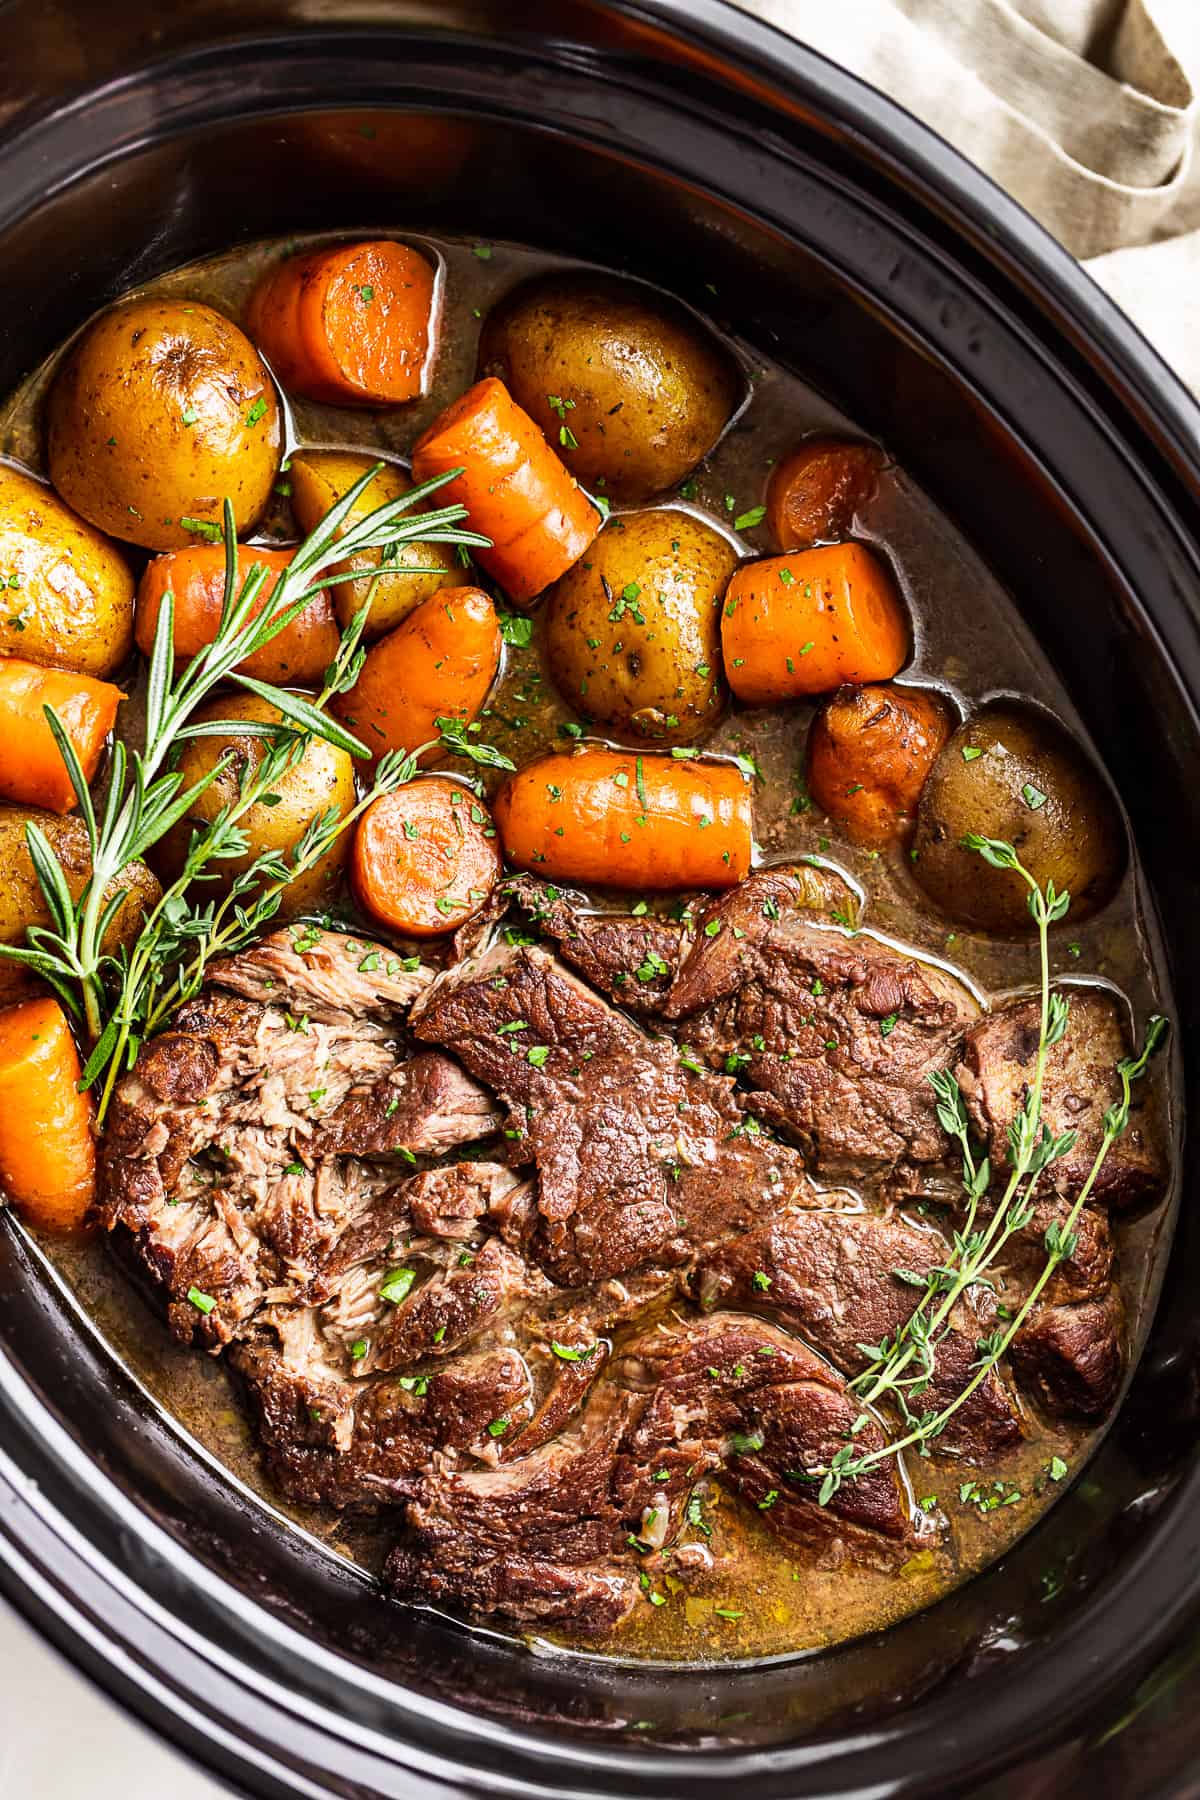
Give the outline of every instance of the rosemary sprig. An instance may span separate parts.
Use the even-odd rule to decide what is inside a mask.
[[[993,1285],[989,1275],[1011,1237],[1027,1227],[1034,1215],[1033,1195],[1042,1172],[1074,1147],[1077,1135],[1073,1130],[1053,1137],[1041,1114],[1048,1051],[1064,1036],[1069,1018],[1069,999],[1050,987],[1048,930],[1069,911],[1070,894],[1057,892],[1051,880],[1041,888],[1009,843],[969,833],[962,843],[995,868],[1015,870],[1029,886],[1028,906],[1038,928],[1040,975],[1039,1039],[1032,1081],[1008,1133],[1009,1174],[1001,1195],[985,1227],[978,1227],[978,1211],[992,1181],[989,1159],[976,1160],[961,1092],[953,1076],[943,1070],[929,1077],[938,1097],[938,1121],[962,1149],[966,1217],[954,1236],[951,1258],[923,1275],[897,1272],[925,1289],[914,1311],[892,1341],[858,1347],[869,1359],[867,1368],[850,1383],[865,1408],[852,1428],[851,1439],[820,1470],[799,1472],[802,1479],[820,1479],[819,1502],[825,1505],[844,1483],[911,1446],[923,1453],[1006,1353],[1058,1266],[1075,1252],[1075,1224],[1110,1149],[1128,1126],[1131,1083],[1140,1077],[1166,1033],[1167,1021],[1155,1014],[1148,1021],[1142,1052],[1117,1064],[1123,1097],[1105,1113],[1104,1130],[1091,1169],[1064,1223],[1052,1223],[1045,1236],[1046,1263],[1014,1318],[982,1342],[971,1379],[946,1408],[915,1413],[910,1403],[926,1391],[936,1368],[937,1347],[959,1302],[973,1287]],[[869,1406],[894,1405],[907,1429],[880,1449],[855,1456],[853,1434],[867,1424]]]
[[[0,946],[0,953],[43,976],[83,1026],[92,1047],[84,1073],[85,1086],[104,1079],[101,1117],[116,1076],[131,1064],[146,1030],[158,1025],[219,942],[224,947],[277,909],[285,884],[317,859],[371,799],[412,777],[415,758],[383,758],[369,794],[345,821],[318,814],[286,859],[259,859],[221,908],[191,909],[184,894],[210,862],[245,852],[246,839],[238,824],[317,735],[363,759],[368,749],[325,710],[329,698],[354,683],[363,662],[361,638],[371,600],[352,620],[315,702],[239,672],[239,664],[282,632],[323,589],[346,579],[335,567],[368,550],[382,550],[379,576],[406,542],[435,541],[486,547],[489,540],[463,528],[467,509],[457,506],[403,517],[458,472],[419,485],[341,529],[382,464],[377,464],[347,490],[299,547],[266,606],[267,568],[254,563],[239,588],[233,507],[224,504],[226,571],[221,619],[214,640],[175,675],[173,594],[163,596],[147,673],[144,740],[140,751],[114,746],[107,792],[99,813],[63,724],[51,707],[45,710],[72,782],[91,849],[91,873],[76,900],[46,836],[30,821],[25,836],[52,923],[28,928],[26,946]],[[188,789],[173,763],[181,743],[230,732],[273,740],[256,770],[242,780],[236,800],[192,838],[182,874],[152,910],[132,951],[117,957],[105,952],[103,941],[128,892],[115,887],[121,873],[185,818],[201,794],[230,766],[226,756]],[[281,714],[282,726],[241,721],[196,721],[192,716],[216,686],[230,681],[267,700]],[[466,742],[460,729],[446,748],[482,761],[491,748]],[[182,981],[172,962],[187,942],[196,946]]]

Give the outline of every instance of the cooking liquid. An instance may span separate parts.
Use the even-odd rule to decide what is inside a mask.
[[[712,1480],[701,1485],[702,1522],[681,1535],[708,1548],[712,1567],[686,1584],[655,1577],[666,1604],[638,1604],[627,1622],[602,1640],[579,1639],[578,1648],[628,1658],[689,1662],[770,1657],[817,1649],[878,1629],[922,1608],[999,1556],[1025,1532],[1087,1458],[1102,1433],[1044,1420],[1023,1400],[1026,1439],[1017,1451],[981,1468],[948,1456],[908,1457],[913,1504],[929,1519],[921,1547],[897,1573],[846,1565],[826,1570],[773,1535],[763,1518]],[[890,466],[855,525],[855,535],[882,548],[896,572],[914,620],[914,655],[902,681],[936,686],[964,708],[1000,692],[1026,695],[1045,704],[1083,737],[1069,699],[1010,600],[947,519],[898,467]],[[984,994],[996,996],[1037,982],[1037,945],[981,937],[941,919],[918,889],[903,851],[877,854],[849,846],[804,796],[803,753],[811,705],[731,709],[705,743],[706,750],[752,754],[763,776],[756,786],[756,835],[766,860],[816,853],[838,866],[866,895],[862,924],[948,964]],[[111,1348],[166,1412],[280,1516],[371,1572],[378,1571],[392,1535],[385,1521],[365,1524],[289,1506],[263,1476],[250,1428],[223,1363],[172,1343],[162,1322],[102,1245],[44,1241],[41,1248]],[[290,398],[289,446],[353,448],[403,460],[422,429],[474,380],[479,326],[492,304],[520,280],[567,265],[564,259],[514,244],[477,245],[467,240],[412,236],[412,241],[443,259],[441,343],[430,390],[422,399],[384,413],[341,409]],[[748,401],[687,489],[657,502],[691,509],[754,555],[771,550],[761,527],[737,539],[731,521],[761,501],[771,465],[813,432],[855,435],[853,424],[793,372],[734,341],[748,381]],[[1140,1022],[1150,1010],[1171,1011],[1156,978],[1157,928],[1133,860],[1116,897],[1097,919],[1068,924],[1051,937],[1051,973],[1055,980],[1101,979],[1122,989]],[[500,680],[482,719],[485,737],[521,765],[544,747],[562,747],[561,725],[576,718],[555,691],[535,644],[507,652]],[[1131,1366],[1147,1331],[1169,1240],[1167,1202],[1146,1217],[1114,1224]],[[243,247],[172,272],[137,291],[203,300],[238,318],[258,274],[280,247],[272,242]],[[43,471],[41,405],[53,357],[0,408],[0,454]],[[298,534],[282,497],[259,528],[261,542],[287,542]],[[1166,1083],[1162,1058],[1143,1089]],[[621,906],[629,898],[607,893],[596,904]],[[287,240],[299,249],[334,233]],[[1155,1097],[1167,1129],[1165,1096]]]

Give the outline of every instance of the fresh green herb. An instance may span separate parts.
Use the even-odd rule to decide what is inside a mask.
[[[551,1347],[553,1354],[562,1360],[572,1362],[580,1362],[589,1360],[596,1352],[598,1345],[594,1343],[582,1350],[570,1347],[562,1344],[556,1340],[552,1340]]]
[[[69,737],[53,708],[46,714],[72,782],[91,851],[91,874],[76,896],[46,837],[32,821],[26,827],[27,844],[50,915],[50,925],[30,927],[25,945],[0,945],[0,953],[44,977],[83,1027],[89,1048],[81,1085],[99,1088],[98,1118],[103,1120],[115,1082],[135,1061],[143,1041],[200,988],[211,957],[241,948],[278,910],[287,884],[318,862],[374,799],[413,778],[419,753],[382,757],[364,798],[342,819],[333,808],[315,814],[290,851],[263,854],[231,882],[224,898],[195,901],[193,883],[216,862],[245,854],[245,814],[272,793],[314,737],[365,758],[366,747],[324,709],[330,699],[358,679],[365,608],[351,621],[315,702],[237,672],[248,657],[278,636],[318,594],[339,581],[343,558],[420,539],[486,545],[488,540],[461,529],[466,509],[456,506],[403,518],[453,475],[421,485],[364,516],[338,535],[382,463],[353,484],[300,546],[275,587],[271,609],[260,606],[272,575],[259,563],[240,578],[232,506],[225,502],[225,527],[184,517],[183,528],[225,542],[226,574],[221,618],[214,639],[177,674],[174,651],[174,597],[168,590],[159,609],[147,680],[143,747],[135,752],[116,742],[104,806],[97,811]],[[192,813],[201,792],[232,767],[232,753],[218,758],[208,774],[186,789],[172,758],[182,742],[228,731],[225,721],[198,722],[193,715],[218,686],[231,681],[268,701],[281,715],[280,725],[238,722],[237,733],[266,741],[261,760],[247,759],[234,796],[210,823],[194,830],[181,872],[148,914],[136,944],[118,959],[103,944],[112,921],[127,897],[118,876]]]
[[[533,635],[533,619],[527,616],[501,612],[497,616],[503,642],[514,647],[526,647],[531,643]]]
[[[267,399],[261,395],[255,399],[247,412],[244,423],[248,427],[253,427],[260,421],[267,411]]]
[[[963,761],[968,763],[980,758],[983,754],[983,750],[979,747],[968,745],[964,745],[961,752]]]
[[[506,1416],[502,1416],[491,1421],[487,1427],[489,1435],[497,1439],[509,1429],[512,1420]]]
[[[212,1313],[216,1305],[216,1299],[193,1286],[188,1289],[187,1299],[197,1309],[206,1316]]]
[[[757,527],[765,517],[766,509],[764,505],[757,505],[736,517],[734,521],[734,529],[739,532]]]
[[[379,1298],[394,1305],[399,1306],[407,1296],[413,1287],[416,1277],[415,1270],[408,1268],[397,1268],[388,1272],[378,1290]]]
[[[923,1453],[1006,1354],[1058,1267],[1075,1253],[1076,1224],[1111,1147],[1127,1128],[1132,1087],[1163,1040],[1168,1024],[1157,1014],[1148,1019],[1141,1052],[1116,1064],[1122,1098],[1106,1110],[1101,1140],[1088,1173],[1065,1219],[1051,1224],[1045,1235],[1046,1262],[1019,1307],[980,1347],[971,1378],[943,1409],[913,1410],[936,1372],[938,1347],[956,1307],[970,1289],[990,1283],[990,1273],[1011,1237],[1028,1226],[1035,1213],[1035,1191],[1041,1174],[1075,1146],[1075,1131],[1053,1135],[1041,1114],[1048,1053],[1066,1034],[1070,1000],[1050,986],[1048,932],[1067,913],[1071,899],[1048,880],[1043,888],[1021,862],[1012,844],[970,833],[961,841],[991,868],[1014,872],[1027,884],[1029,909],[1038,929],[1040,972],[1039,1034],[1032,1075],[1008,1134],[1008,1178],[990,1218],[979,1220],[979,1208],[992,1183],[989,1158],[977,1158],[961,1091],[951,1073],[939,1070],[929,1077],[937,1098],[937,1119],[962,1153],[966,1214],[947,1262],[929,1269],[918,1306],[892,1339],[860,1347],[868,1367],[849,1384],[866,1409],[888,1401],[898,1409],[905,1430],[881,1448],[856,1455],[853,1442],[846,1443],[819,1469],[804,1472],[805,1479],[820,1478],[818,1502],[825,1505],[844,1483],[911,1446]],[[1020,1492],[998,1491],[994,1483],[988,1503],[1014,1505]]]
[[[1029,808],[1034,811],[1040,810],[1046,803],[1047,795],[1031,783],[1025,783],[1021,790],[1022,799]]]

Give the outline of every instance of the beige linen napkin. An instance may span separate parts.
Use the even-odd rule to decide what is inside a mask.
[[[1200,0],[832,0],[738,0],[744,6],[882,89],[981,166],[1058,237],[1134,319],[1184,381],[1200,393]]]

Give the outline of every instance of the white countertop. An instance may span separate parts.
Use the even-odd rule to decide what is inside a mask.
[[[20,1617],[0,1599],[0,1800],[117,1800],[229,1800],[230,1791],[197,1769],[117,1708],[30,1629]]]

